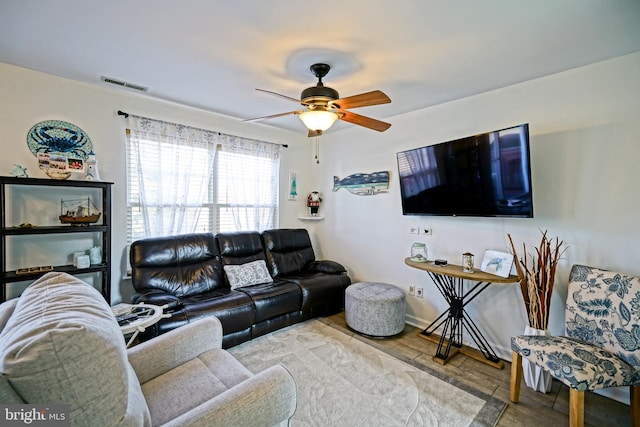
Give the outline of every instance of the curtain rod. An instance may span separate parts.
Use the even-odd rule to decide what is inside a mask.
[[[124,118],[128,118],[129,117],[129,113],[125,112],[121,110],[118,110],[117,113],[120,116],[124,116]],[[288,144],[278,144],[285,148],[288,148]],[[218,132],[219,135],[222,133]]]

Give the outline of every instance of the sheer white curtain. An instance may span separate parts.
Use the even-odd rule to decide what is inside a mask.
[[[197,232],[208,232],[254,230],[260,231],[278,226],[278,208],[280,145],[248,139],[161,121],[130,115],[128,119],[127,146],[128,238],[130,242],[143,238]]]
[[[217,200],[221,208],[221,228],[236,230],[255,230],[260,231],[276,227],[278,223],[279,178],[280,151],[282,146],[228,135],[222,135],[220,149],[218,156],[218,195]]]
[[[129,229],[132,240],[144,237],[189,233],[206,229],[207,215],[203,215],[203,209],[211,200],[210,188],[216,151],[217,133],[176,124],[153,120],[143,117],[129,116],[128,140],[129,144],[128,169],[129,180],[128,184],[129,204],[131,209],[138,209],[138,215],[129,215],[131,222]]]

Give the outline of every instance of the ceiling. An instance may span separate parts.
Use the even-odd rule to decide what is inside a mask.
[[[0,61],[96,85],[115,87],[101,81],[102,76],[148,87],[147,95],[229,116],[240,120],[299,109],[299,104],[253,90],[258,87],[298,99],[302,90],[317,83],[308,66],[323,61],[333,67],[323,81],[344,97],[380,88],[392,99],[391,104],[360,108],[356,112],[393,123],[393,116],[619,56],[640,51],[640,0],[395,0],[339,0],[307,1],[279,0],[111,0],[104,2],[81,0],[0,0]],[[296,117],[288,116],[251,124],[255,126],[267,125],[303,131],[303,125]],[[335,129],[353,126],[342,122]]]

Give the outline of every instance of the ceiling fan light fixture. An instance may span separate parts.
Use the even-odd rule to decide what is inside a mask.
[[[324,131],[330,128],[333,124],[338,118],[338,114],[335,112],[323,110],[310,110],[299,114],[299,117],[305,125],[309,130],[320,131]]]

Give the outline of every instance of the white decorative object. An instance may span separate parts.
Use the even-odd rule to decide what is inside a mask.
[[[90,257],[87,255],[82,255],[77,258],[77,268],[86,268],[90,267]]]
[[[86,255],[85,251],[77,251],[73,253],[73,265],[74,267],[78,267],[78,258],[81,256]]]
[[[526,385],[536,391],[547,393],[551,390],[552,380],[550,373],[544,370],[540,367],[530,362],[524,358],[522,360],[523,374]],[[549,334],[548,330],[535,329],[527,325],[525,328],[524,335],[544,336]]]
[[[11,175],[15,177],[26,177],[28,178],[27,170],[28,169],[18,164],[14,164],[14,167],[11,172]]]
[[[95,154],[92,150],[87,156],[86,163],[87,171],[85,179],[90,180],[100,181],[100,178],[98,170],[98,162],[96,158]]]
[[[410,260],[416,262],[427,262],[428,258],[427,257],[427,248],[425,243],[419,243],[417,242],[412,244],[411,251],[411,255]]]
[[[481,271],[499,276],[505,278],[509,276],[513,263],[514,258],[513,254],[492,250],[486,250],[483,259],[481,266]]]
[[[138,334],[145,331],[145,329],[161,320],[159,319],[170,317],[169,313],[164,315],[163,310],[167,307],[141,303],[134,305],[121,303],[111,309],[116,317],[128,314],[134,314],[136,317],[128,321],[120,323],[120,329],[124,335],[132,334],[127,341],[127,348],[131,346]]]
[[[90,260],[91,265],[96,265],[101,264],[102,260],[102,249],[99,247],[95,246],[89,250],[89,254]]]

